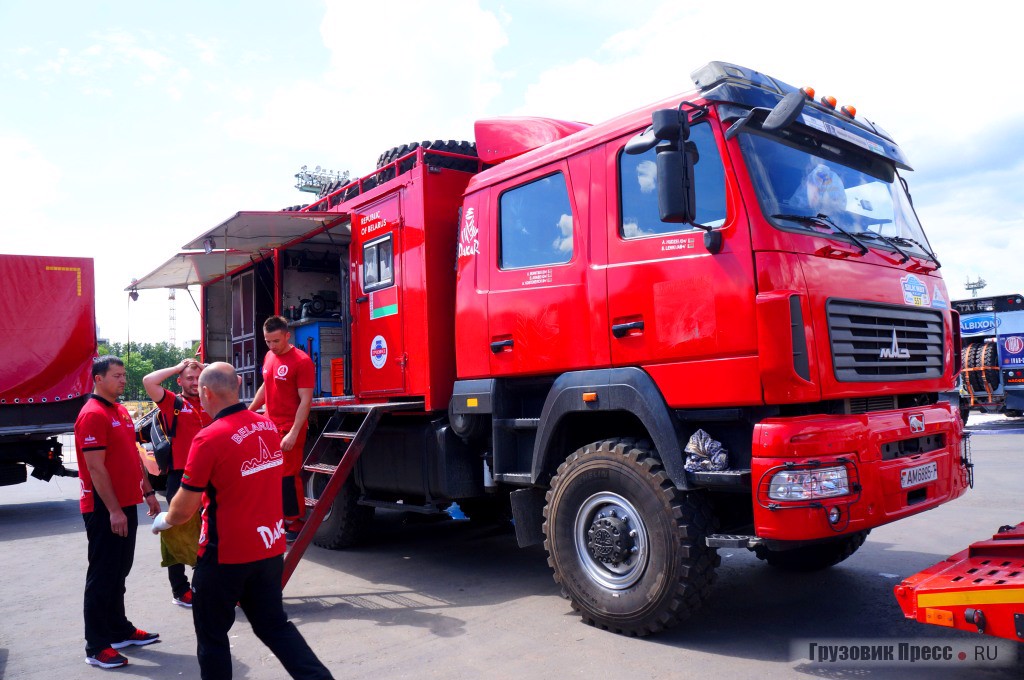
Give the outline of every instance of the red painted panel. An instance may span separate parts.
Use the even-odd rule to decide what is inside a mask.
[[[93,260],[86,258],[0,255],[0,333],[6,339],[4,360],[0,369],[0,403],[41,403],[67,400],[91,391],[91,368],[96,349],[96,339]]]

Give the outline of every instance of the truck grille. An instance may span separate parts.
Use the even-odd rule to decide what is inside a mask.
[[[885,305],[843,300],[830,300],[826,304],[835,378],[842,382],[895,380],[906,381],[941,377],[943,370],[943,320],[941,311],[902,306]]]

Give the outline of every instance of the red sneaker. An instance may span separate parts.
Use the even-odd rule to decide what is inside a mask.
[[[191,590],[187,590],[179,597],[175,597],[172,599],[172,603],[179,606],[187,608],[191,608],[193,604],[193,595]]]
[[[87,664],[107,669],[121,667],[128,665],[128,659],[111,648],[106,648],[91,656],[87,656],[85,660]]]
[[[159,633],[149,633],[141,629],[137,629],[134,633],[125,640],[112,644],[110,648],[119,649],[134,645],[137,646],[145,646],[159,641]]]

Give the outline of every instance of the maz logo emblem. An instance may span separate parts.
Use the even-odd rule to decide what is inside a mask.
[[[892,336],[892,342],[891,347],[881,349],[879,353],[879,358],[886,359],[911,359],[910,351],[906,348],[901,348],[899,345],[895,329],[893,329]]]

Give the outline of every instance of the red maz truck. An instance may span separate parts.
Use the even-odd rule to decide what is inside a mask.
[[[475,143],[439,142],[400,146],[382,154],[376,171],[344,185],[326,187],[317,203],[275,212],[240,212],[198,237],[135,287],[201,286],[205,361],[232,361],[242,376],[241,396],[250,399],[261,382],[262,319],[276,312],[291,316],[294,342],[308,351],[319,366],[310,450],[306,468],[310,506],[327,489],[340,488],[322,524],[313,520],[316,544],[337,549],[358,540],[377,507],[437,513],[455,501],[475,521],[511,509],[520,545],[544,544],[554,576],[584,621],[622,634],[645,635],[670,627],[695,611],[710,595],[720,547],[747,548],[775,567],[800,571],[826,568],[852,555],[873,528],[960,497],[969,485],[970,467],[957,408],[939,397],[952,389],[961,354],[957,319],[900,171],[910,168],[903,153],[884,130],[834,101],[745,68],[714,61],[694,72],[695,90],[595,126],[533,117],[484,119],[476,124]],[[364,452],[347,477],[339,439]]]
[[[56,435],[71,432],[79,411],[91,389],[91,370],[97,347],[95,317],[93,260],[84,258],[39,256],[0,255],[0,334],[5,340],[3,363],[0,367],[0,486],[26,482],[29,464],[35,477],[48,481],[53,475],[77,477],[77,473],[64,468],[61,443]]]

